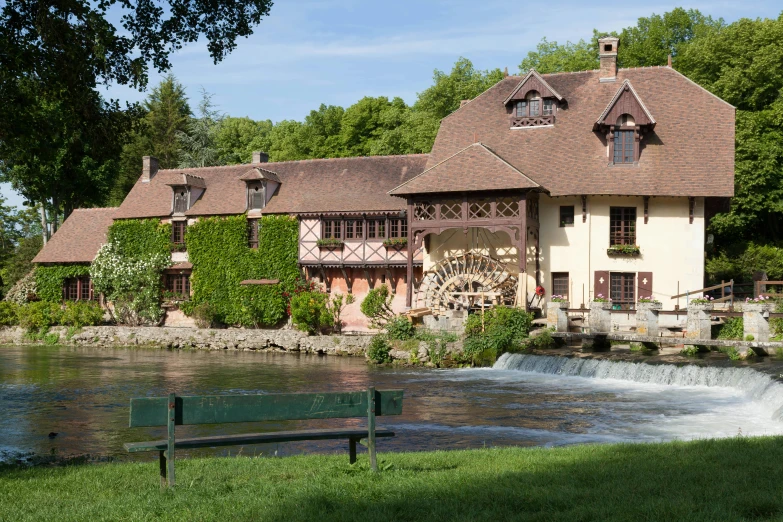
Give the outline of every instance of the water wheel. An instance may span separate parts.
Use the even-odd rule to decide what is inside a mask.
[[[418,305],[428,307],[434,315],[440,315],[449,310],[466,310],[472,305],[478,307],[490,306],[494,302],[512,306],[516,297],[518,278],[507,271],[504,263],[479,253],[469,252],[464,254],[446,258],[435,264],[425,275],[417,295]],[[481,293],[489,294],[483,301],[479,298]]]

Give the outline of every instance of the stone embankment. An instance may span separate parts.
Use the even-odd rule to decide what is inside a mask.
[[[308,336],[304,333],[290,329],[214,329],[150,327],[98,326],[82,328],[69,337],[67,327],[52,327],[48,333],[60,335],[57,344],[98,347],[124,347],[133,346],[178,349],[268,351],[365,357],[372,335],[338,335]],[[429,361],[429,343],[420,342],[417,350],[392,350],[390,356],[398,361],[425,363]],[[44,340],[31,339],[22,328],[0,328],[0,344],[43,344]],[[459,352],[462,348],[460,343],[448,343],[446,352]]]

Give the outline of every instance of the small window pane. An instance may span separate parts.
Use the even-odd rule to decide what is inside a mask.
[[[574,206],[560,206],[560,227],[573,226],[574,222]]]
[[[539,114],[539,110],[540,100],[530,100],[529,107],[529,112],[531,117],[538,116]]]

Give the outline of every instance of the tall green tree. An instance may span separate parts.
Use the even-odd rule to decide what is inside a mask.
[[[190,119],[186,127],[186,131],[177,131],[177,138],[180,145],[178,167],[185,168],[213,166],[221,164],[217,141],[218,131],[225,116],[216,108],[212,100],[213,95],[202,89],[202,98],[198,107],[198,116]]]
[[[119,205],[133,186],[141,174],[143,156],[150,155],[159,159],[160,168],[172,168],[178,165],[181,146],[179,134],[186,131],[191,113],[184,87],[176,79],[173,75],[168,75],[152,90],[143,104],[144,115],[136,123],[130,135],[129,140],[123,147],[119,162],[119,171],[111,191],[110,204]]]
[[[273,126],[271,120],[255,121],[247,117],[227,117],[222,120],[215,138],[220,163],[227,164],[250,163],[253,151],[263,151],[268,153],[271,149],[271,134]]]
[[[530,51],[519,65],[520,74],[526,74],[530,69],[534,69],[538,72],[544,74],[562,72],[572,72],[597,69],[599,64],[597,38],[597,34],[594,30],[594,38],[590,43],[580,39],[577,43],[567,42],[561,45],[554,41],[549,41],[544,37],[537,46],[535,51]]]

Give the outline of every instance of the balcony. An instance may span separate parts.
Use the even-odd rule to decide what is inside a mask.
[[[517,128],[527,128],[554,125],[555,119],[555,115],[544,115],[540,116],[514,117],[510,117],[510,128],[514,129]]]

